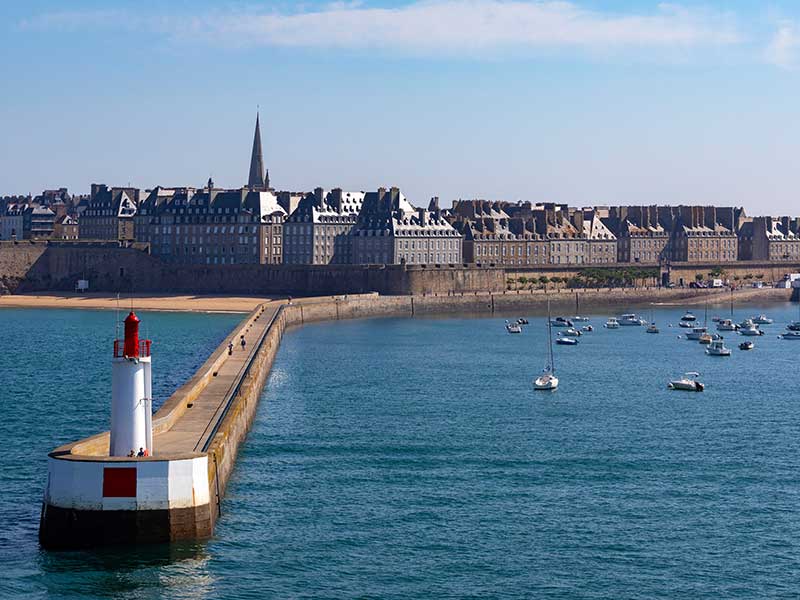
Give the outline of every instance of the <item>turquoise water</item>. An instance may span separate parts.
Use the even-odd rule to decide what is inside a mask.
[[[108,429],[110,417],[111,359],[117,314],[112,311],[0,309],[0,397],[3,413],[0,426],[3,459],[0,477],[0,597],[112,597],[115,589],[137,593],[116,583],[124,578],[125,562],[116,554],[45,553],[39,549],[37,539],[42,495],[46,478],[46,455],[58,446]],[[141,312],[142,332],[153,340],[154,403],[157,407],[192,374],[244,316],[229,314],[197,314]],[[84,588],[85,571],[98,564],[98,584]],[[129,555],[136,566],[151,550],[137,551]]]
[[[15,502],[0,505],[3,522],[23,520],[15,539],[3,531],[0,564],[13,564],[1,591],[66,598],[472,598],[737,598],[796,597],[800,574],[800,460],[797,455],[799,426],[795,387],[799,344],[775,337],[798,312],[789,304],[737,310],[737,318],[764,311],[777,319],[750,353],[737,350],[738,336],[727,334],[732,358],[707,357],[698,343],[677,339],[680,309],[656,311],[662,334],[646,335],[643,328],[601,329],[606,315],[593,316],[594,333],[583,336],[580,346],[554,348],[561,387],[555,394],[533,393],[530,381],[544,366],[546,331],[539,316],[518,337],[505,334],[502,319],[401,320],[389,319],[318,324],[292,331],[285,338],[227,492],[214,539],[206,543],[74,553],[42,553],[34,543],[44,464],[35,462],[3,471],[3,490],[17,489]],[[107,417],[96,407],[92,406],[65,432],[63,411],[14,411],[2,438],[18,440],[27,455],[49,449],[76,431],[95,431]],[[699,370],[707,387],[702,395],[667,391],[667,380],[688,370]],[[34,348],[39,374],[66,377],[59,363]],[[29,366],[3,356],[3,372],[23,381]],[[64,326],[86,333],[82,313],[63,316]],[[49,401],[64,402],[53,385]]]

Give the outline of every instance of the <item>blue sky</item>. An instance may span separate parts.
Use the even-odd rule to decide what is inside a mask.
[[[267,2],[32,0],[0,3],[0,194],[26,193],[66,184],[73,192],[86,192],[91,182],[138,185],[201,185],[211,174],[218,185],[234,187],[246,182],[255,108],[260,104],[265,160],[277,189],[307,190],[317,186],[362,190],[397,184],[416,205],[438,194],[445,206],[458,197],[564,202],[569,204],[704,203],[744,205],[751,213],[800,214],[797,197],[800,177],[800,7],[791,2],[692,2],[670,3],[586,0],[538,1]]]

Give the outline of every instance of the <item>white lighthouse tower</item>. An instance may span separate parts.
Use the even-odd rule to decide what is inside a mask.
[[[115,340],[112,379],[112,401],[110,451],[111,456],[129,456],[132,450],[136,455],[140,449],[146,449],[149,455],[153,455],[152,428],[152,398],[150,340],[139,340],[139,320],[132,310],[124,322],[124,340]]]

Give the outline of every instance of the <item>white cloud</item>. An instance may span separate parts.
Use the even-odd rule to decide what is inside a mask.
[[[456,53],[510,49],[555,49],[570,48],[605,51],[633,47],[665,49],[736,44],[741,40],[731,17],[721,13],[693,10],[665,3],[652,13],[605,13],[584,8],[574,2],[555,0],[419,0],[396,8],[372,7],[358,3],[338,2],[319,9],[288,13],[255,11],[232,13],[217,12],[195,16],[130,14],[122,11],[54,12],[32,18],[21,24],[27,28],[81,30],[91,27],[120,28],[153,32],[176,38],[202,36],[216,43],[317,48],[377,49],[414,53]]]
[[[782,68],[791,70],[797,68],[798,64],[798,50],[800,50],[800,33],[796,25],[789,21],[782,21],[767,47],[764,56],[765,60],[769,63]]]

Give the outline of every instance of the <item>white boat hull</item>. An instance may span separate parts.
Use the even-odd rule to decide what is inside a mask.
[[[534,381],[534,389],[538,391],[553,391],[557,389],[559,381],[558,378],[553,375],[545,375],[538,378]]]

